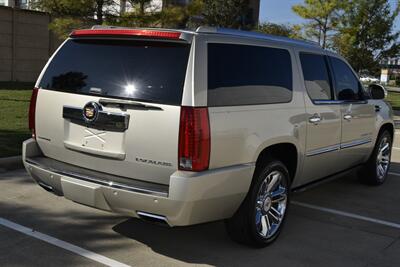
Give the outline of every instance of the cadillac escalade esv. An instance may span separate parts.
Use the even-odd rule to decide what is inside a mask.
[[[281,231],[288,209],[290,192],[356,167],[361,180],[377,186],[385,181],[389,169],[394,130],[391,107],[384,101],[385,91],[380,85],[362,86],[356,74],[345,60],[335,53],[324,50],[314,43],[242,31],[203,27],[194,31],[95,27],[91,29],[74,31],[49,60],[38,79],[32,95],[29,122],[33,137],[23,143],[23,161],[28,172],[39,185],[52,193],[91,207],[174,226],[190,225],[224,219],[229,234],[234,240],[254,246],[265,246],[273,242]]]

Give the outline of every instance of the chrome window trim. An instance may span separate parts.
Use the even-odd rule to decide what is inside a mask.
[[[330,105],[347,104],[366,104],[369,102],[366,100],[331,100],[314,100],[313,103],[317,105]]]

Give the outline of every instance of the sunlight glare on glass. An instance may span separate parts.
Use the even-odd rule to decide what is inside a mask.
[[[125,89],[126,94],[130,95],[134,94],[134,93],[136,90],[136,86],[134,84],[130,83],[131,84],[128,84],[124,87]]]

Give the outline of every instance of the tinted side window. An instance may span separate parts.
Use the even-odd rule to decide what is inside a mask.
[[[332,100],[332,92],[330,83],[330,79],[325,58],[323,55],[310,54],[306,53],[301,53],[300,56],[301,64],[306,88],[309,95],[312,100]]]
[[[292,69],[290,53],[287,50],[281,49],[243,45],[225,44],[208,44],[208,106],[223,106],[246,105],[276,103],[290,102],[292,97]]]
[[[330,57],[331,62],[333,70],[335,81],[335,87],[338,100],[360,100],[364,98],[362,93],[361,86],[357,78],[347,64],[341,60],[336,58]]]

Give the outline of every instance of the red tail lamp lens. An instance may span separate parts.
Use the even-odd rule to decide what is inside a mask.
[[[192,107],[181,107],[179,141],[179,169],[182,170],[197,171],[195,172],[206,170],[209,168],[210,151],[210,132],[208,108],[200,107],[202,108]]]

